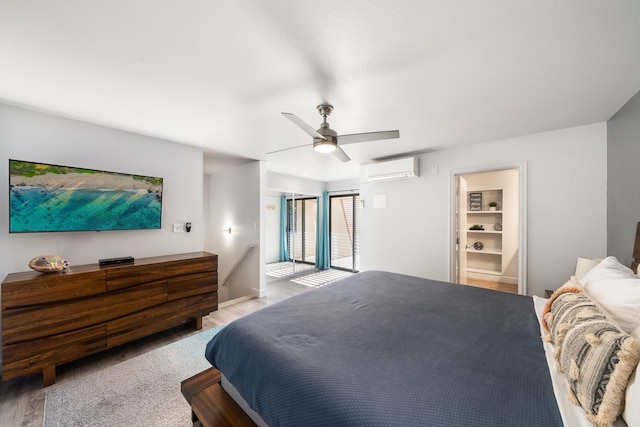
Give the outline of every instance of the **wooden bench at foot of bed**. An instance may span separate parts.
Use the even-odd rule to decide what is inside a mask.
[[[236,427],[252,427],[256,425],[246,414],[234,400],[230,397],[220,385],[221,375],[217,369],[210,368],[181,382],[181,390],[183,395],[192,407],[192,419],[194,427],[219,427],[223,426]]]

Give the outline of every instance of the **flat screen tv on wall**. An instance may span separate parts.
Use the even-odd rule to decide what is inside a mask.
[[[9,205],[10,233],[78,231],[133,230],[144,229],[161,229],[163,178],[23,161],[9,159]]]

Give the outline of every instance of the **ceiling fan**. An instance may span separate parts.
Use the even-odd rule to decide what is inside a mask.
[[[333,110],[333,106],[329,104],[322,104],[315,107],[323,119],[320,129],[316,130],[292,113],[281,112],[281,113],[308,134],[313,137],[313,146],[316,151],[322,153],[331,153],[343,162],[348,162],[350,159],[345,152],[341,149],[339,145],[343,145],[377,140],[381,140],[399,138],[399,130],[340,135],[328,126],[327,118]],[[272,152],[268,154],[300,147],[298,146]]]

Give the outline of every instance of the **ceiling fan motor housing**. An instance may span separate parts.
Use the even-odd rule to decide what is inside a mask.
[[[321,104],[316,107],[316,108],[320,115],[326,119],[326,117],[330,115],[333,110],[333,106],[329,104]]]
[[[337,142],[337,132],[332,129],[329,127],[329,123],[325,121],[325,122],[321,124],[321,128],[316,130],[318,131],[317,132],[328,140],[335,142]],[[314,140],[320,140],[320,138],[314,138]]]

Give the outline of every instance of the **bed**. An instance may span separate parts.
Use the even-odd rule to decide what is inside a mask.
[[[556,291],[550,300],[506,293],[391,273],[370,271],[358,274],[326,286],[300,294],[234,321],[221,330],[207,345],[205,356],[221,374],[223,388],[258,425],[281,426],[444,426],[556,426],[625,425],[624,417],[630,426],[640,425],[640,416],[629,408],[640,406],[640,390],[636,390],[635,371],[640,353],[637,347],[631,347],[632,356],[624,372],[615,358],[622,353],[614,353],[607,366],[618,370],[617,377],[624,377],[622,395],[613,405],[618,413],[588,418],[589,411],[569,403],[567,372],[560,372],[555,360],[561,343],[553,342],[543,317],[553,303],[557,309],[570,293]],[[615,275],[626,268],[624,279],[640,288],[640,280],[631,270],[613,261],[605,269],[583,283],[574,278],[564,286],[581,285],[597,294],[613,280],[624,280]],[[620,330],[623,335],[616,343],[637,345],[639,340]]]

